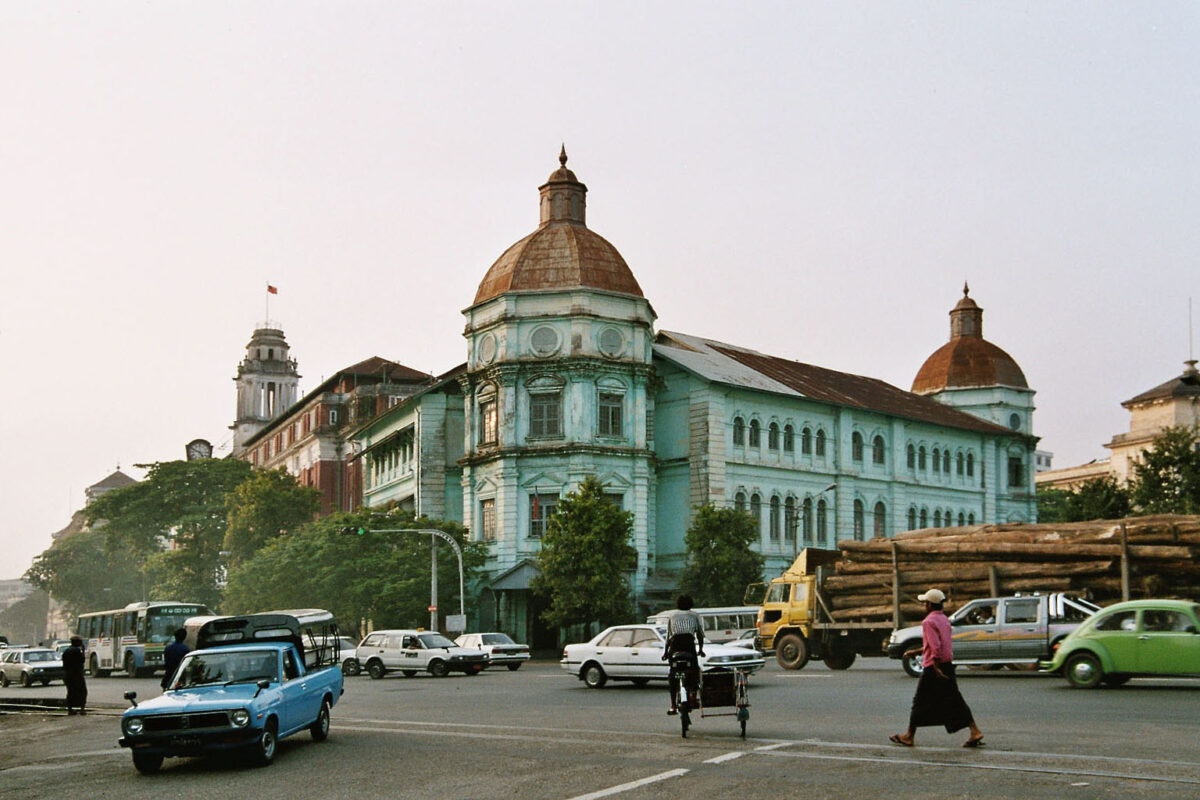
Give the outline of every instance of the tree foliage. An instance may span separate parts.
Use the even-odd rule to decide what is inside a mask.
[[[753,545],[758,539],[758,531],[753,519],[748,513],[731,508],[717,508],[711,505],[698,507],[694,520],[685,535],[688,562],[680,577],[680,590],[691,595],[698,606],[718,606],[741,605],[747,585],[763,581],[764,557],[753,549]]]
[[[1051,489],[1037,489],[1038,522],[1069,522],[1102,519],[1115,519],[1128,516],[1132,511],[1130,492],[1110,475],[1087,481],[1073,490]]]
[[[537,561],[540,572],[532,581],[532,590],[546,599],[547,606],[541,617],[552,627],[597,622],[602,626],[628,621],[632,616],[631,589],[627,575],[637,567],[637,552],[631,543],[633,514],[619,508],[605,495],[603,483],[590,475],[572,492],[562,498],[545,531]]]
[[[272,470],[258,470],[237,486],[225,499],[228,511],[227,524],[223,547],[229,553],[228,565],[236,566],[274,538],[294,530],[304,523],[312,522],[320,508],[320,492],[314,488],[300,486],[294,476],[282,468]]]
[[[249,613],[284,608],[321,607],[334,613],[344,631],[362,633],[362,623],[369,620],[373,627],[428,627],[430,592],[430,539],[438,540],[438,609],[442,615],[459,612],[459,566],[450,546],[439,538],[419,533],[383,533],[382,529],[413,528],[436,528],[452,536],[462,548],[466,587],[470,585],[485,560],[486,545],[466,541],[466,530],[456,522],[428,520],[399,512],[382,519],[367,513],[333,515],[301,526],[288,535],[275,537],[230,570],[223,608],[228,613]],[[342,533],[344,528],[365,529],[363,535]],[[467,610],[471,614],[471,598],[468,594]]]
[[[98,530],[85,530],[65,536],[37,557],[25,574],[25,580],[48,593],[64,606],[71,617],[80,613],[117,608],[140,599],[145,599],[142,573],[139,567],[142,560],[126,550],[106,547],[106,534],[102,527]]]
[[[1151,445],[1134,464],[1129,488],[1133,502],[1141,513],[1150,514],[1166,513],[1187,514],[1200,514],[1200,425],[1168,427],[1154,439]]]
[[[251,465],[238,459],[202,459],[191,461],[159,462],[151,465],[144,481],[103,494],[86,509],[92,527],[103,524],[109,558],[125,552],[140,561],[150,582],[150,592],[157,599],[174,599],[216,606],[219,600],[220,553],[226,532],[228,516],[226,499],[251,473]],[[173,548],[163,552],[162,544],[169,541]]]

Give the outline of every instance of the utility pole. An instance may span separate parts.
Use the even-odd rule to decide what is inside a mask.
[[[460,607],[459,616],[465,621],[464,567],[461,548],[456,540],[448,534],[438,529],[417,529],[411,528],[389,529],[379,529],[347,526],[341,529],[342,535],[364,535],[369,532],[376,533],[412,533],[430,535],[431,539],[431,597],[429,605],[430,617],[430,630],[438,630],[437,619],[437,562],[436,537],[447,541],[456,553],[458,563]]]

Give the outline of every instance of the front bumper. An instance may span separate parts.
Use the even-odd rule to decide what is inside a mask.
[[[889,658],[896,659],[898,660],[903,658],[904,652],[909,648],[907,643],[898,642],[894,643],[889,642],[886,646],[886,652]]]
[[[118,744],[133,751],[170,756],[195,756],[210,752],[245,747],[259,740],[262,734],[262,728],[247,727],[245,728],[206,732],[186,733],[175,733],[168,735],[155,735],[123,736],[118,740]]]

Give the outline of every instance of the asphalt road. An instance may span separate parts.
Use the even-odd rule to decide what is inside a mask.
[[[283,741],[275,765],[260,770],[212,759],[174,759],[155,777],[141,777],[116,743],[122,692],[132,688],[145,698],[158,694],[157,681],[116,676],[88,682],[93,712],[82,718],[36,713],[0,716],[0,783],[7,797],[161,798],[180,795],[196,800],[237,797],[340,798],[753,798],[938,797],[1015,798],[1195,798],[1200,795],[1200,747],[1196,739],[1200,681],[1135,680],[1122,689],[1074,690],[1059,678],[1031,673],[967,671],[959,682],[986,736],[986,749],[962,750],[964,735],[923,728],[913,749],[890,745],[886,735],[904,729],[914,684],[894,662],[874,658],[837,673],[815,663],[798,672],[785,672],[772,663],[751,681],[751,717],[744,741],[732,716],[698,718],[688,739],[680,738],[677,718],[665,716],[666,693],[662,683],[642,688],[616,683],[591,691],[550,662],[526,664],[520,671],[492,670],[480,676],[349,678],[327,742],[315,745],[305,733]],[[63,696],[60,683],[47,688],[0,690],[0,701]]]

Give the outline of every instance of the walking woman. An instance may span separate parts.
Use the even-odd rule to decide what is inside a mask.
[[[969,727],[969,736],[963,747],[973,748],[983,746],[983,736],[957,686],[952,650],[952,633],[950,623],[943,611],[945,593],[933,587],[918,597],[925,605],[926,616],[922,624],[923,646],[920,651],[914,650],[905,653],[906,658],[921,653],[923,669],[913,700],[908,728],[905,733],[890,735],[890,741],[901,746],[913,747],[916,728],[943,724],[948,734]]]

